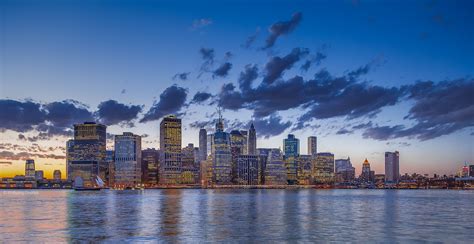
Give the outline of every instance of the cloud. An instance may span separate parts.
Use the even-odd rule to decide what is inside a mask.
[[[42,109],[41,104],[35,102],[29,101],[21,102],[23,101],[7,100],[0,100],[0,130],[4,130],[8,129],[20,132],[24,132],[34,129],[32,127],[40,124],[44,122],[46,115],[45,111]]]
[[[244,44],[242,44],[242,47],[246,49],[250,49],[253,44],[256,40],[258,36],[260,33],[260,28],[257,28],[254,34],[253,34],[247,38]]]
[[[191,29],[191,30],[195,31],[196,30],[201,29],[210,25],[213,23],[212,19],[208,18],[203,18],[199,19],[195,19],[192,24]]]
[[[232,64],[229,62],[225,62],[215,70],[213,72],[213,77],[226,77],[228,74],[231,68],[232,68]]]
[[[175,80],[179,79],[180,80],[184,81],[187,80],[190,74],[190,72],[184,72],[182,73],[178,73],[174,75],[172,79]]]
[[[423,141],[428,140],[452,133],[470,127],[474,126],[474,105],[472,101],[472,94],[474,94],[474,79],[459,79],[435,83],[431,81],[419,82],[408,87],[408,98],[413,99],[415,103],[410,109],[405,119],[416,122],[413,126],[408,128],[404,125],[386,126],[375,125],[366,129],[362,135],[366,138],[370,138],[378,140],[385,140],[404,137],[415,138]]]
[[[201,103],[206,101],[212,97],[212,95],[211,93],[203,92],[197,92],[194,96],[191,102],[192,103],[200,104]]]
[[[281,77],[285,70],[291,69],[295,63],[299,61],[301,58],[309,53],[309,49],[299,48],[294,48],[289,54],[283,57],[273,57],[266,63],[265,68],[265,76],[262,82],[269,84],[273,83],[277,79]]]
[[[0,165],[12,165],[12,162],[4,161],[0,161]]]
[[[107,125],[115,125],[115,124],[131,122],[132,120],[136,119],[138,115],[142,110],[142,106],[136,105],[126,105],[118,102],[114,100],[109,100],[100,103],[98,107],[98,111],[96,112],[99,122],[103,123]]]
[[[290,33],[296,28],[301,21],[302,17],[302,13],[300,12],[296,12],[298,13],[293,14],[292,18],[288,21],[283,21],[277,22],[271,25],[268,30],[269,31],[269,35],[266,40],[266,42],[264,48],[265,49],[272,47],[280,36],[289,34]]]
[[[174,114],[180,111],[185,104],[186,99],[187,95],[187,89],[180,87],[175,84],[165,89],[160,95],[160,99],[157,103],[156,100],[153,105],[140,121],[141,122],[145,122],[157,120],[168,114]]]
[[[246,128],[250,127],[250,123],[253,123],[255,127],[256,131],[257,137],[268,138],[274,136],[279,135],[289,128],[292,124],[290,121],[284,122],[282,122],[282,118],[277,115],[273,114],[266,118],[259,118],[255,119],[247,124]]]
[[[317,52],[314,57],[305,61],[305,63],[301,66],[301,70],[306,72],[310,68],[312,64],[319,65],[321,64],[322,60],[326,59],[327,57],[327,55],[326,55],[321,52]]]
[[[59,159],[63,159],[67,158],[63,155],[49,154],[31,153],[27,152],[22,152],[16,153],[8,151],[0,151],[0,159],[9,160],[25,160],[33,158],[42,158]]]
[[[339,129],[336,133],[338,135],[352,134],[354,132],[352,131],[351,131],[345,128],[343,128]]]

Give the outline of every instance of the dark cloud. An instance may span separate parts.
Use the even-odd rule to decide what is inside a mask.
[[[174,75],[172,79],[175,80],[179,80],[177,79],[184,81],[186,81],[188,78],[190,74],[190,72],[185,72],[181,73],[178,73]]]
[[[245,43],[243,44],[242,45],[243,48],[250,49],[253,44],[256,40],[260,32],[260,28],[257,28],[255,33],[250,36],[246,39]]]
[[[352,134],[354,132],[345,128],[342,128],[340,129],[335,133],[338,135]]]
[[[302,18],[302,13],[300,12],[296,12],[298,13],[293,14],[292,18],[288,21],[283,21],[277,22],[271,25],[268,30],[269,31],[269,35],[266,40],[266,42],[264,48],[265,49],[272,47],[280,36],[289,34],[290,33],[297,27],[300,22]]]
[[[122,89],[121,94],[125,94],[126,93],[126,89]]]
[[[279,135],[289,128],[292,124],[290,121],[284,122],[282,122],[282,118],[277,115],[273,114],[266,118],[258,118],[248,123],[247,128],[250,127],[250,123],[253,123],[257,132],[257,137],[268,138],[274,136]]]
[[[229,62],[225,62],[215,70],[211,73],[213,73],[213,78],[216,77],[225,77],[227,76],[229,72],[232,67],[232,64]]]
[[[264,83],[271,84],[276,80],[281,77],[285,70],[291,69],[295,63],[299,61],[301,58],[309,53],[309,49],[299,48],[294,48],[289,54],[283,57],[272,57],[269,61],[265,66],[265,76],[263,80]]]
[[[98,107],[98,111],[96,112],[99,122],[108,125],[113,125],[121,123],[127,123],[137,118],[138,114],[142,111],[142,106],[136,105],[128,105],[122,104],[114,100],[109,100],[100,103]]]
[[[0,165],[12,165],[12,162],[6,161],[0,161]]]
[[[201,55],[201,57],[204,61],[204,63],[203,65],[207,66],[214,63],[215,53],[214,49],[210,48],[201,48],[199,51]]]
[[[64,155],[48,154],[35,153],[23,152],[16,153],[8,151],[0,151],[0,159],[9,160],[25,160],[33,158],[40,158],[59,159],[63,159],[67,158]]]
[[[45,111],[41,108],[41,104],[30,101],[20,102],[22,101],[8,100],[0,100],[0,130],[5,130],[7,129],[22,132],[32,130],[34,126],[44,122],[46,115]]]
[[[194,96],[191,102],[191,103],[195,103],[198,104],[206,101],[212,97],[212,95],[211,93],[203,92],[197,92]]]
[[[53,102],[44,106],[47,111],[46,120],[50,122],[53,126],[58,127],[62,129],[70,128],[74,124],[79,122],[90,121],[95,121],[92,111],[91,113],[86,106],[74,100],[67,100],[60,102]]]
[[[415,138],[423,141],[428,140],[452,133],[466,128],[474,126],[474,105],[472,95],[474,92],[474,79],[460,79],[435,83],[431,81],[419,82],[408,87],[408,98],[413,99],[415,102],[405,119],[416,122],[416,124],[408,128],[402,125],[388,126],[380,126],[376,125],[366,129],[362,135],[366,138],[370,138],[378,140],[385,140],[402,137]]]
[[[164,90],[161,94],[158,102],[155,101],[153,105],[140,121],[141,122],[146,122],[160,119],[164,116],[170,114],[174,114],[180,111],[185,104],[186,99],[187,95],[187,89],[183,88],[176,85],[172,85]]]
[[[309,58],[311,59],[306,60],[304,64],[300,67],[301,70],[306,72],[313,64],[316,65],[320,65],[322,61],[323,60],[327,58],[327,55],[326,55],[321,52],[317,52],[314,57]]]

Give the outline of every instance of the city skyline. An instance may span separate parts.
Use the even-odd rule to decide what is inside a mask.
[[[249,8],[243,4],[232,3],[233,11],[215,11],[223,7],[217,2],[191,3],[184,7],[171,2],[132,2],[93,4],[60,3],[55,1],[31,2],[2,1],[1,37],[0,132],[0,177],[23,174],[25,158],[34,158],[36,168],[44,171],[46,178],[53,178],[53,170],[60,169],[65,178],[66,141],[73,138],[71,125],[93,120],[107,125],[109,150],[113,144],[111,136],[129,132],[142,136],[142,148],[159,148],[159,123],[166,114],[177,114],[182,120],[182,145],[199,145],[199,131],[202,127],[212,133],[216,117],[215,107],[222,106],[226,131],[248,129],[251,123],[255,124],[258,148],[283,148],[282,140],[291,134],[300,139],[300,154],[307,154],[307,137],[317,135],[317,152],[333,152],[335,159],[350,158],[358,176],[366,157],[373,171],[385,172],[384,152],[400,151],[400,173],[454,174],[466,162],[473,162],[473,103],[474,83],[472,76],[473,36],[464,32],[473,29],[472,2],[416,1],[409,3],[390,3],[365,5],[363,1],[274,3],[274,11],[265,11],[267,4],[260,2]],[[319,9],[317,16],[305,9]],[[247,18],[240,18],[241,11],[247,12]]]

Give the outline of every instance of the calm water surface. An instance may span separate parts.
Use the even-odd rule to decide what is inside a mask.
[[[429,191],[423,190],[316,190],[310,189],[292,190],[189,190],[106,191],[94,192],[79,192],[64,190],[0,190],[0,242],[29,241],[50,242],[101,241],[113,242],[120,241],[180,242],[184,243],[209,241],[256,242],[284,241],[293,242],[325,242],[329,241],[354,242],[423,242],[472,243],[474,230],[474,191],[434,190]]]

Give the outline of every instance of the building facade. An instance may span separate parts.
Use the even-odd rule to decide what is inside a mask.
[[[116,135],[114,139],[114,146],[115,150],[114,157],[114,187],[123,189],[128,188],[140,187],[142,182],[142,165],[141,167],[142,160],[141,141],[141,137],[129,132],[125,132],[121,135]]]
[[[311,136],[309,137],[308,138],[307,146],[308,148],[308,155],[315,157],[317,153],[317,137],[315,136]]]
[[[157,186],[159,183],[159,166],[160,168],[159,159],[159,151],[153,148],[146,148],[148,149],[142,150],[142,181],[145,185],[146,187],[150,187]]]
[[[256,131],[254,127],[253,123],[252,123],[248,132],[248,139],[247,146],[248,144],[248,149],[247,151],[248,155],[256,155],[257,153],[256,149],[257,149]]]
[[[212,183],[218,185],[230,185],[232,182],[232,159],[230,143],[230,137],[228,133],[224,132],[224,127],[223,120],[220,114],[218,121],[216,124],[216,131],[214,134],[214,138],[213,148],[214,154],[212,155],[213,163],[213,174]]]
[[[199,161],[206,160],[207,158],[208,153],[207,150],[207,133],[206,129],[201,128],[199,132]]]
[[[260,173],[259,166],[260,164],[258,155],[241,155],[237,156],[237,184],[240,185],[258,185],[260,181]]]
[[[28,179],[35,179],[35,164],[34,160],[30,159],[27,159],[25,165],[25,177]]]
[[[181,180],[182,167],[181,154],[181,139],[182,141],[181,119],[180,119],[173,115],[168,116],[164,117],[160,124],[160,148],[161,152],[160,157],[160,174],[159,179],[161,184],[179,184]]]
[[[335,160],[335,182],[340,183],[346,183],[354,181],[355,177],[355,169],[352,165],[349,157],[346,159],[339,159]]]
[[[296,137],[292,134],[288,134],[288,136],[287,138],[283,140],[284,150],[284,155],[286,158],[293,157],[297,157],[299,154],[300,148],[299,139],[295,138]]]
[[[107,165],[106,160],[106,126],[92,122],[86,122],[82,124],[74,124],[74,139],[67,142],[67,176],[68,180],[76,181],[77,180],[82,183],[86,187],[95,185],[96,179],[99,176],[102,180],[106,180]]]
[[[287,172],[284,160],[283,159],[283,155],[280,149],[271,149],[268,155],[265,172],[265,185],[287,185]]]
[[[396,183],[398,182],[400,177],[399,168],[399,153],[400,152],[397,151],[393,152],[385,152],[385,181],[388,182],[392,183]]]
[[[366,158],[362,165],[362,169],[361,174],[359,178],[359,181],[364,182],[372,182],[371,174],[371,170],[369,160],[368,162],[367,158]]]
[[[230,145],[231,149],[232,167],[232,182],[234,183],[238,183],[237,180],[237,167],[238,163],[237,160],[238,156],[243,155],[245,150],[244,149],[247,144],[246,139],[241,133],[239,130],[232,130],[230,133]]]
[[[317,153],[315,160],[314,158],[313,169],[313,174],[314,182],[317,184],[330,184],[334,182],[334,154],[326,152],[322,153]]]
[[[313,158],[315,158],[311,155],[299,155],[296,159],[296,164],[298,169],[297,176],[298,184],[301,185],[310,185],[312,182]]]

